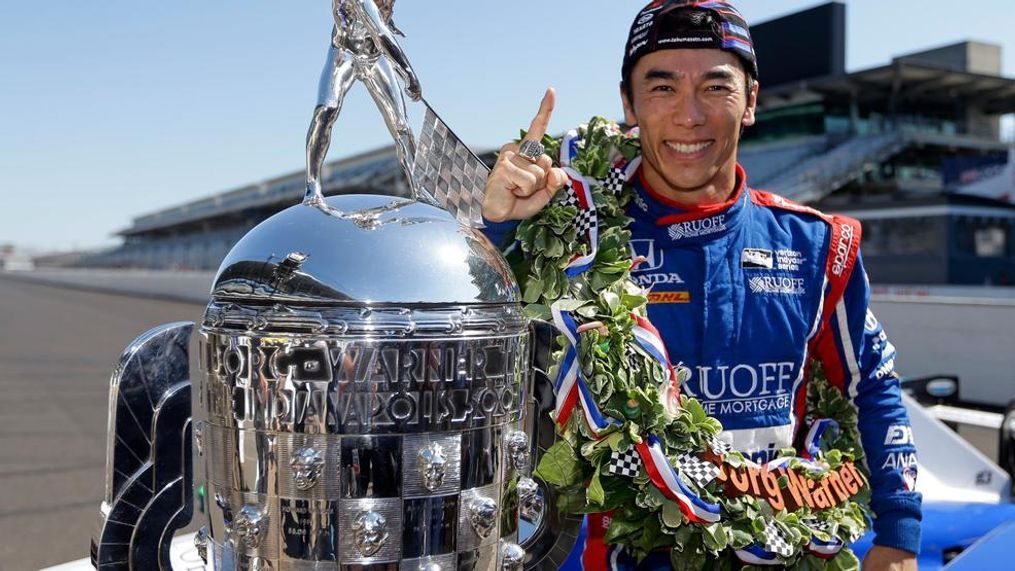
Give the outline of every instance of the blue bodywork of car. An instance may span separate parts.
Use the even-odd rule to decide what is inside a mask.
[[[920,571],[928,571],[944,568],[948,570],[997,569],[1001,552],[997,549],[984,551],[978,556],[976,552],[987,547],[978,544],[959,558],[954,557],[982,539],[987,540],[989,535],[996,530],[1007,528],[1011,540],[1007,544],[1003,557],[1012,559],[1012,548],[1015,543],[1015,505],[1009,503],[997,504],[957,502],[924,502],[923,509],[921,552],[918,559]],[[872,545],[873,535],[869,533],[853,545],[854,551],[861,560]],[[970,561],[991,561],[993,565],[973,567],[964,562],[968,557]],[[1015,568],[1015,557],[1007,568]],[[945,567],[953,559],[952,563]]]

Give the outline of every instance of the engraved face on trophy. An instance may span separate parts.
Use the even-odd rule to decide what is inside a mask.
[[[433,443],[420,450],[417,456],[417,468],[422,478],[423,487],[432,492],[436,492],[443,484],[447,470],[448,460],[441,445],[437,443]]]
[[[250,549],[255,549],[259,547],[266,523],[265,513],[258,507],[253,505],[245,505],[237,514],[232,523],[232,531],[239,542],[243,546]]]
[[[352,528],[355,544],[363,556],[370,557],[377,553],[388,539],[387,520],[383,515],[372,511],[361,512],[353,522]]]
[[[513,430],[507,433],[506,440],[510,467],[520,472],[527,472],[530,462],[529,439],[525,432],[518,430]]]
[[[508,542],[503,542],[501,548],[501,564],[500,569],[503,571],[523,571],[524,567],[524,559],[526,554],[523,548],[516,543]]]
[[[534,522],[538,521],[543,512],[544,504],[542,496],[540,494],[538,483],[530,477],[524,477],[519,479],[517,486],[519,508],[519,512],[522,517],[530,522]]]
[[[484,539],[490,536],[493,532],[496,526],[498,513],[497,503],[492,499],[487,497],[477,495],[470,500],[468,504],[469,514],[469,521],[477,536]]]
[[[325,464],[324,460],[320,452],[310,447],[303,447],[294,452],[290,461],[295,486],[300,490],[304,491],[309,490],[315,486],[320,478]]]

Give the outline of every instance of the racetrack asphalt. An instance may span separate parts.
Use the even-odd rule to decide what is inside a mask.
[[[174,321],[198,320],[203,309],[202,305],[92,292],[0,278],[0,446],[0,571],[33,570],[88,556],[89,541],[97,523],[105,478],[105,452],[109,374],[125,346],[150,327]],[[959,433],[991,458],[996,459],[996,433],[982,429],[965,429]]]
[[[110,371],[124,347],[145,330],[163,323],[199,319],[203,308],[197,304],[150,300],[0,279],[0,464],[0,571],[33,570],[88,556],[89,541],[97,522],[105,477],[105,445]]]

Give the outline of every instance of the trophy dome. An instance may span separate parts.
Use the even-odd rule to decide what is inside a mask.
[[[373,305],[439,304],[444,305],[517,303],[520,299],[517,282],[501,254],[479,230],[460,225],[450,213],[430,205],[384,195],[342,195],[328,198],[321,204],[299,204],[274,215],[251,230],[231,250],[220,267],[211,291],[214,302],[282,303],[313,306],[350,304]]]

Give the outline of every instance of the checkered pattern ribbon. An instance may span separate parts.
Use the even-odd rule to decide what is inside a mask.
[[[564,190],[563,204],[576,207],[578,212],[573,223],[578,237],[584,238],[588,245],[588,252],[584,255],[577,253],[571,258],[565,268],[565,272],[570,278],[574,278],[588,270],[594,261],[597,253],[599,232],[598,217],[592,194],[592,187],[588,180],[575,170],[565,166],[564,171],[568,175],[569,180]]]
[[[811,539],[807,547],[808,551],[818,557],[826,559],[833,557],[841,550],[844,545],[843,541],[833,535],[830,541],[825,541],[820,539],[816,536],[812,535]],[[831,534],[832,530],[831,525],[827,522],[821,522],[815,519],[806,519],[802,522],[813,531],[819,531],[826,534]]]
[[[576,405],[580,402],[584,418],[588,426],[598,438],[611,426],[622,424],[617,420],[602,414],[599,410],[594,398],[583,377],[578,359],[579,335],[577,331],[577,324],[569,312],[561,310],[558,304],[554,304],[551,309],[555,326],[569,341],[564,354],[554,387],[556,400],[554,417],[559,426],[563,426],[567,423]]]
[[[722,456],[728,453],[732,450],[732,446],[716,437],[712,437],[708,439],[708,444],[714,453],[720,456]]]
[[[677,458],[676,464],[681,476],[694,483],[699,487],[703,488],[710,483],[718,476],[720,469],[717,465],[707,460],[703,460],[692,454],[685,454]]]
[[[565,271],[569,278],[574,278],[588,270],[594,261],[598,250],[599,226],[598,216],[593,198],[591,181],[570,166],[580,150],[581,139],[577,130],[572,130],[565,134],[560,146],[559,163],[569,179],[563,191],[563,204],[576,207],[578,212],[573,223],[578,237],[583,238],[589,246],[586,255],[576,254],[568,261]],[[640,165],[641,159],[638,157],[626,163],[621,159],[611,168],[603,179],[596,181],[608,191],[618,195],[624,186]]]
[[[753,565],[768,566],[783,566],[784,564],[780,557],[785,558],[791,557],[794,553],[793,545],[788,542],[781,531],[774,522],[768,521],[762,533],[762,541],[735,552],[736,556],[744,563]]]
[[[608,473],[620,476],[628,477],[632,478],[637,475],[641,466],[641,460],[637,453],[632,449],[628,449],[624,451],[616,451],[612,452],[606,468]]]
[[[657,436],[651,435],[635,446],[647,471],[650,481],[669,499],[677,503],[680,510],[690,521],[698,523],[714,523],[720,520],[720,506],[703,500],[683,482],[664,454],[661,442]]]

